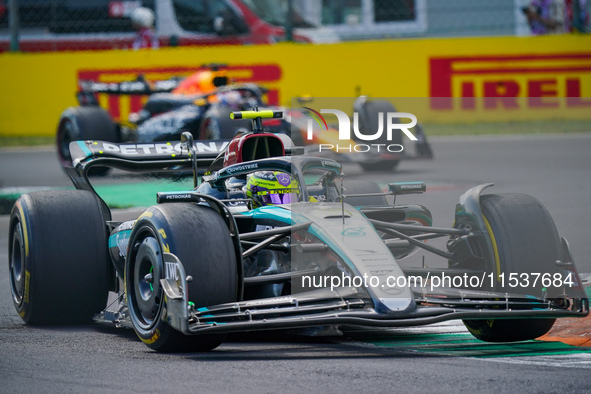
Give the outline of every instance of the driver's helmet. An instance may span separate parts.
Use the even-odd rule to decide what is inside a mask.
[[[257,207],[269,205],[287,204],[298,201],[299,185],[297,181],[287,173],[274,171],[260,171],[249,175],[244,190],[247,197],[253,201],[253,207]]]

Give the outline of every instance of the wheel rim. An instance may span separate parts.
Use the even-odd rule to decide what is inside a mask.
[[[163,304],[162,290],[160,286],[160,279],[163,278],[162,271],[163,264],[160,244],[157,238],[151,231],[148,231],[138,238],[138,242],[135,242],[130,261],[133,264],[129,271],[130,276],[130,287],[128,290],[130,298],[130,311],[135,322],[139,327],[145,330],[151,329],[156,323],[161,312]]]
[[[11,249],[9,255],[9,264],[10,272],[11,290],[14,303],[18,306],[22,305],[25,294],[25,276],[24,263],[25,254],[22,230],[20,222],[19,222],[14,226],[12,241],[10,245]]]

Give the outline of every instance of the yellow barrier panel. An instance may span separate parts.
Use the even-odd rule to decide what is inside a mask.
[[[0,53],[0,135],[54,135],[60,113],[67,107],[77,105],[75,95],[78,79],[91,78],[104,82],[131,79],[141,72],[149,79],[166,78],[172,75],[187,75],[201,64],[214,62],[229,64],[234,80],[256,82],[270,88],[270,102],[288,105],[292,96],[307,95],[322,97],[350,97],[361,94],[377,97],[465,97],[465,100],[431,100],[423,121],[459,122],[472,119],[507,120],[506,116],[514,113],[515,103],[524,101],[518,117],[525,119],[556,117],[552,111],[559,108],[575,118],[589,118],[591,113],[591,36],[579,35],[560,36],[434,39],[414,39],[315,45],[285,43],[269,46],[199,47],[162,48],[158,50],[12,54]],[[129,113],[139,109],[145,99],[137,97],[121,98],[100,97],[100,101],[116,119],[126,119]],[[492,96],[491,100],[478,100],[482,105],[476,109],[469,97]],[[540,96],[539,100],[512,99],[532,95]],[[558,99],[569,95],[570,100]]]

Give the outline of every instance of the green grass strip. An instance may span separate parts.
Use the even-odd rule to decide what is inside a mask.
[[[111,209],[119,209],[137,207],[148,207],[156,204],[156,193],[161,192],[186,191],[193,189],[193,185],[192,178],[184,178],[180,181],[173,181],[165,179],[160,180],[140,181],[134,181],[122,183],[93,185],[96,191],[104,200]],[[38,190],[40,188],[11,188],[4,192],[0,188],[0,214],[9,214],[13,205],[22,194]],[[73,187],[66,188],[54,188],[57,189],[73,189]]]
[[[188,179],[180,182],[176,182],[165,180],[160,181],[140,182],[103,185],[98,185],[94,187],[97,192],[111,208],[149,207],[156,204],[156,194],[159,192],[164,192],[185,191],[193,189],[192,179]]]

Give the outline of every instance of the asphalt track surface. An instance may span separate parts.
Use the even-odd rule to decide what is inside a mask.
[[[204,354],[193,353],[180,355],[154,353],[137,340],[133,331],[99,324],[85,326],[41,328],[23,325],[11,303],[7,268],[0,269],[0,392],[162,392],[403,392],[488,392],[492,393],[539,392],[590,392],[591,352],[554,342],[531,341],[509,345],[473,341],[459,322],[397,330],[350,332],[339,338],[312,338],[273,333],[243,334],[233,336],[215,351]],[[434,161],[405,161],[394,174],[373,174],[369,177],[379,182],[421,180],[427,182],[428,194],[399,198],[399,202],[415,202],[428,206],[433,213],[435,226],[448,226],[453,219],[453,211],[459,195],[468,188],[481,183],[494,182],[493,193],[522,192],[536,196],[550,211],[561,235],[569,240],[580,272],[591,273],[591,208],[591,134],[514,137],[474,137],[433,139]],[[70,183],[60,169],[53,150],[36,149],[32,150],[0,150],[0,188],[19,187],[66,187]],[[0,266],[7,266],[7,216],[0,216]],[[356,167],[347,165],[344,169],[350,178],[369,178]],[[136,215],[134,211],[117,211],[119,217]]]

